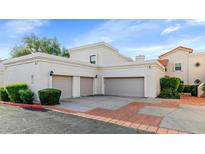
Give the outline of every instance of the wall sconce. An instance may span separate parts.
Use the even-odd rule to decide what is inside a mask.
[[[50,71],[50,76],[53,76],[54,72],[52,71]]]

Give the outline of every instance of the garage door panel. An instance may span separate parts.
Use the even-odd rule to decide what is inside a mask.
[[[85,77],[81,77],[80,80],[80,95],[82,96],[86,96],[93,95],[93,78]]]
[[[122,96],[139,97],[144,97],[144,78],[105,78],[104,83],[105,81],[105,95],[111,95]]]
[[[72,77],[64,76],[53,76],[52,79],[52,87],[58,89],[62,90],[61,91],[61,98],[59,99],[71,98],[72,96]]]

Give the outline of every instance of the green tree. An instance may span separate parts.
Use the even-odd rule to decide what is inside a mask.
[[[70,57],[69,51],[65,47],[61,47],[60,43],[58,42],[57,38],[50,39],[45,37],[41,38],[33,34],[32,35],[24,37],[22,40],[22,44],[14,47],[11,51],[10,54],[12,58],[30,54],[32,53],[39,52],[55,55],[60,56],[66,57]]]

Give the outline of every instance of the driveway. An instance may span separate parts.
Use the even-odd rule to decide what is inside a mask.
[[[16,133],[21,134],[62,134],[62,133],[67,134],[105,134],[103,133],[110,134],[126,134],[133,133],[131,134],[139,133],[139,131],[125,127],[117,125],[94,120],[66,114],[51,111],[44,109],[28,109],[23,108],[4,105],[0,105],[0,134],[12,134]]]
[[[188,133],[205,133],[205,99],[189,96],[182,96],[180,100],[161,99],[155,98],[152,99],[142,98],[116,97],[110,96],[97,96],[93,97],[85,97],[73,99],[69,99],[63,102],[54,108],[61,110],[62,109],[80,113],[84,113],[88,115],[97,116],[99,120],[105,118],[110,118],[112,122],[117,124],[122,125],[133,128],[137,128],[145,130],[149,130],[153,132],[166,133],[169,131],[173,133],[185,132]]]
[[[141,98],[127,97],[109,96],[87,96],[89,97],[84,97],[69,99],[62,100],[60,105],[57,106],[60,107],[73,110],[75,111],[86,112],[93,109],[97,108],[101,108],[115,110],[132,102],[160,102],[161,99],[151,99]]]

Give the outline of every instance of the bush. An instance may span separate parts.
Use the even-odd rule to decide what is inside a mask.
[[[34,94],[30,89],[27,89],[23,90],[19,90],[20,99],[22,100],[22,103],[28,104],[32,104],[34,99]]]
[[[203,90],[205,93],[205,83],[203,83]]]
[[[191,86],[189,85],[184,85],[184,87],[183,92],[186,93],[191,93]]]
[[[177,91],[180,93],[182,93],[184,89],[184,82],[182,81],[181,80],[178,88]]]
[[[28,86],[26,84],[22,83],[17,83],[15,84],[11,84],[6,86],[6,90],[11,101],[17,103],[21,103],[22,101],[19,94],[19,90],[24,90],[28,89]]]
[[[178,91],[177,90],[180,84],[180,80],[181,82],[180,78],[172,77],[165,77],[160,79],[161,90],[170,88],[174,91]]]
[[[41,103],[43,105],[52,105],[59,104],[59,100],[61,95],[61,90],[49,88],[45,89],[43,89],[38,91],[38,95]]]
[[[176,91],[174,91],[170,88],[166,88],[168,89],[163,89],[160,94],[159,97],[162,98],[176,99],[179,99],[180,97],[179,93]]]
[[[192,85],[191,88],[191,95],[193,96],[197,96],[197,90],[198,86],[196,85]]]
[[[196,85],[184,85],[184,89],[183,92],[186,93],[191,93],[192,96],[197,96],[197,90],[198,86]]]
[[[3,87],[1,87],[0,90],[0,100],[5,101],[10,101],[10,100],[7,93],[5,88]]]
[[[180,78],[172,77],[165,77],[160,79],[161,92],[159,96],[159,97],[164,98],[176,99],[180,98],[180,96],[178,92],[181,92],[184,87],[183,85],[183,81],[180,80]]]

